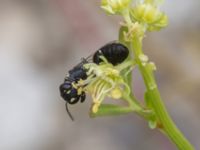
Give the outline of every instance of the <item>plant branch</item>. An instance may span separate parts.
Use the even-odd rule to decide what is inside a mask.
[[[136,39],[132,41],[131,46],[131,50],[134,52],[136,60],[137,61],[140,72],[144,80],[144,81],[148,95],[148,100],[152,107],[159,121],[160,125],[160,129],[166,133],[166,134],[170,139],[179,149],[180,150],[194,150],[193,146],[188,141],[181,132],[176,126],[169,115],[160,96],[154,76],[152,70],[147,67],[147,65],[143,65],[140,59],[139,60],[139,55],[143,54],[142,50],[142,46],[141,41],[140,41]]]

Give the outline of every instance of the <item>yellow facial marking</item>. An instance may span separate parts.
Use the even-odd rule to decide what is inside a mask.
[[[83,90],[82,86],[81,88],[80,86],[77,90],[77,94],[80,95],[82,94]]]
[[[72,84],[73,88],[78,89],[78,85],[77,87],[76,83],[73,82]]]

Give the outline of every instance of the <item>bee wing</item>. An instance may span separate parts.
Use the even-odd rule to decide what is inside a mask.
[[[85,58],[83,57],[81,58],[81,62],[79,63],[75,66],[74,67],[73,69],[80,68],[85,64],[88,63],[93,62],[93,57],[94,53],[92,53],[92,54]]]
[[[93,61],[94,51],[93,53],[89,55],[89,56],[85,58],[81,58],[82,62],[92,63],[91,62]]]
[[[74,68],[79,68],[83,66],[83,64],[89,63],[93,62],[93,58],[95,53],[97,53],[97,51],[98,51],[102,48],[100,48],[94,52],[87,57],[86,58],[82,57],[81,60],[81,62],[77,64]],[[104,46],[114,43],[118,43],[120,42],[116,40],[112,40],[114,41],[111,41],[104,45]]]

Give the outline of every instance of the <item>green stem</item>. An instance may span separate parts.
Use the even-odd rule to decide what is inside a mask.
[[[97,113],[91,113],[90,115],[91,117],[108,116],[113,115],[111,116],[115,115],[119,115],[126,114],[132,112],[134,112],[133,108],[129,107],[124,107],[111,104],[101,104]]]
[[[125,95],[124,93],[123,98],[124,99],[129,102],[129,107],[133,109],[134,111],[135,112],[142,117],[147,120],[148,120],[153,116],[155,115],[154,111],[150,110],[152,109],[147,109],[143,108],[136,98],[131,94],[129,95]]]
[[[152,69],[150,69],[146,66],[148,65],[143,65],[141,60],[140,60],[139,56],[143,54],[142,49],[142,44],[141,40],[135,39],[134,39],[131,44],[131,48],[135,56],[136,61],[138,65],[144,81],[149,98],[148,100],[154,110],[160,124],[160,128],[178,148],[180,150],[194,150],[193,146],[188,141],[181,132],[176,126],[169,115],[161,99],[154,76]]]
[[[151,110],[143,109],[143,107],[137,103],[137,101],[134,96],[132,96],[124,94],[122,98],[130,104],[127,106],[120,106],[112,104],[101,104],[98,111],[95,113],[91,112],[90,115],[92,117],[102,116],[119,115],[126,114],[131,112],[135,112],[136,113],[147,120],[153,116],[151,115],[155,115],[153,111]]]

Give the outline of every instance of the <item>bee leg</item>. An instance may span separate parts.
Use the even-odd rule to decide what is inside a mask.
[[[86,96],[85,92],[83,92],[80,97],[81,98],[81,102],[82,104],[85,100]]]

